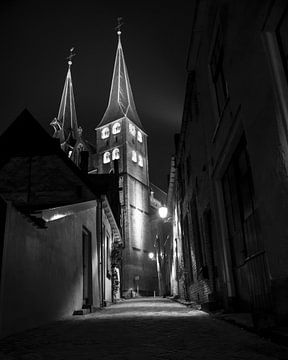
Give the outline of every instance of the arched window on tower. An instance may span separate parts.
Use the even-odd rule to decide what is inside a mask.
[[[113,124],[112,129],[112,134],[115,134],[120,133],[121,129],[121,124],[119,122],[115,122],[117,123]]]
[[[141,144],[143,141],[142,134],[139,130],[137,133],[137,139]]]
[[[105,152],[103,155],[103,163],[105,164],[110,162],[110,152]]]
[[[116,160],[120,159],[120,153],[119,148],[115,148],[114,150],[113,148],[112,155],[112,160]]]
[[[136,163],[137,163],[137,154],[135,150],[132,150],[132,161]]]
[[[136,130],[134,125],[130,123],[129,124],[129,131],[133,137],[134,136],[136,135]]]
[[[140,155],[138,155],[138,165],[141,167],[143,167],[143,157]]]
[[[102,129],[101,132],[101,138],[104,139],[109,137],[110,136],[110,132],[109,127],[106,127]]]

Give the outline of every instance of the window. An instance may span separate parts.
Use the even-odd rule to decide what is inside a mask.
[[[115,148],[114,150],[113,148],[112,155],[112,160],[116,160],[120,159],[120,153],[119,148]]]
[[[136,130],[134,125],[130,123],[129,124],[129,131],[133,137],[134,136],[136,135]]]
[[[110,162],[110,152],[105,152],[103,156],[103,163],[105,164]]]
[[[137,154],[135,150],[132,150],[132,161],[136,163],[137,163]]]
[[[101,132],[101,138],[104,139],[109,137],[110,133],[109,127],[106,127],[102,129]]]
[[[112,134],[115,134],[120,133],[121,129],[121,126],[119,122],[115,123],[112,127]]]
[[[224,74],[223,67],[224,50],[223,43],[223,36],[222,31],[219,25],[211,57],[210,68],[211,70],[212,80],[214,84],[216,96],[217,105],[219,116],[221,116],[227,101],[228,95],[227,85]]]
[[[142,134],[139,130],[137,133],[137,139],[141,144],[143,142],[142,135]]]
[[[138,165],[141,167],[143,167],[143,157],[140,155],[138,155]]]

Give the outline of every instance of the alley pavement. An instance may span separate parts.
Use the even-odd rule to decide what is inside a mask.
[[[260,359],[288,359],[288,348],[270,342],[261,338],[257,335],[223,321],[214,318],[206,313],[167,299],[159,298],[139,298],[126,300],[112,306],[88,315],[71,317],[37,328],[13,335],[0,340],[0,359],[10,360],[19,359],[27,360],[78,359],[92,360],[113,359],[141,360],[160,359],[164,360],[185,359]]]

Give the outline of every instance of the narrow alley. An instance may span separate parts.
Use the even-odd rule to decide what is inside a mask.
[[[15,359],[48,359],[159,359],[284,359],[288,359],[288,348],[280,346],[260,338],[256,335],[220,320],[216,320],[205,312],[193,309],[168,299],[151,297],[126,300],[94,313],[83,316],[75,316],[1,339],[0,344],[0,359],[10,360]]]

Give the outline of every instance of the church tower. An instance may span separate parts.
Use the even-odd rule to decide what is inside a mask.
[[[96,129],[96,148],[98,173],[106,173],[113,172],[114,160],[118,160],[118,165],[120,177],[120,199],[122,211],[122,224],[124,245],[123,254],[121,281],[122,287],[122,294],[130,296],[134,291],[142,295],[152,295],[157,286],[156,263],[148,256],[155,252],[154,244],[151,238],[151,233],[149,215],[149,177],[148,164],[147,135],[138,116],[131,88],[121,42],[121,34],[120,27],[118,27],[118,42],[108,105],[103,117]]]
[[[75,164],[84,170],[88,171],[94,168],[93,157],[95,153],[95,148],[82,137],[82,128],[78,126],[77,119],[71,71],[72,59],[75,54],[73,52],[74,48],[71,48],[68,58],[68,68],[61,99],[58,114],[50,124],[54,129],[53,137],[58,138],[62,149]]]

